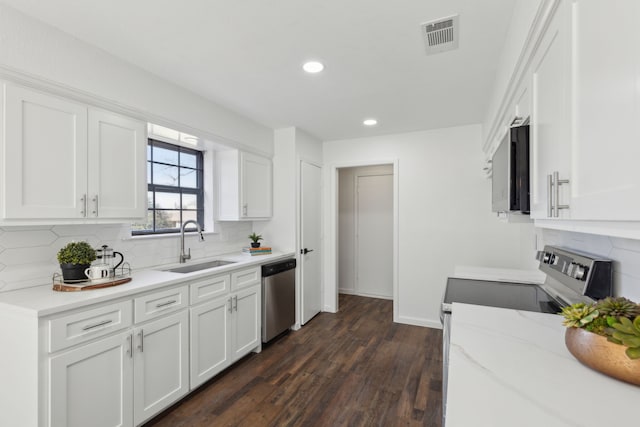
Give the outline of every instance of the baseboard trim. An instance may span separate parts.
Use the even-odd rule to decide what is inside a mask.
[[[359,296],[373,298],[389,300],[393,300],[393,296],[384,296],[372,294],[362,293],[357,292],[353,290],[347,289],[339,289],[339,293],[343,294]]]
[[[437,329],[442,329],[442,326],[440,322],[427,319],[418,318],[405,316],[399,316],[393,320],[397,323],[399,323],[417,326],[427,327]]]

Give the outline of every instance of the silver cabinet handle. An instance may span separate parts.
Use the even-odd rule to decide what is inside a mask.
[[[248,204],[244,204],[243,207],[243,216],[247,216],[248,208]]]
[[[144,352],[144,333],[142,328],[138,334],[140,337],[140,344],[138,347],[138,349],[141,351],[139,352]]]
[[[98,215],[98,195],[95,195],[93,199],[92,200],[94,203],[94,210],[92,211],[93,215],[97,217]]]
[[[133,358],[133,334],[129,334],[128,339],[128,343],[129,347],[128,351],[130,358]]]
[[[228,300],[229,306],[228,311],[229,309],[229,313],[232,313],[233,309],[232,300],[231,296]]]
[[[82,204],[82,207],[81,214],[84,217],[88,216],[87,215],[87,198],[86,194],[83,194],[83,195],[80,200],[81,200]]]
[[[113,320],[109,319],[110,320],[105,320],[101,322],[83,327],[82,330],[85,331],[102,326],[113,322]]]
[[[236,307],[238,307],[237,304],[237,295],[233,297],[234,303],[234,308],[237,313],[238,308]]]
[[[158,304],[157,303],[156,308],[160,308],[169,306],[176,303],[178,301],[176,300],[172,300],[164,303]]]
[[[553,208],[553,217],[559,217],[559,210],[564,209],[569,209],[569,205],[566,204],[562,205],[559,204],[560,196],[559,189],[560,185],[567,184],[570,182],[568,179],[559,179],[559,172],[555,171],[553,174],[553,181],[554,188],[555,202]]]
[[[547,174],[547,217],[552,217],[553,213],[553,196],[552,198],[553,190],[553,177],[550,173],[548,176]]]

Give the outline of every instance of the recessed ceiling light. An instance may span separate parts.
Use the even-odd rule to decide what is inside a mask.
[[[377,120],[375,119],[367,119],[363,121],[363,124],[366,126],[373,126],[377,124]]]
[[[324,65],[322,63],[315,61],[308,61],[310,62],[306,62],[303,66],[304,71],[308,73],[316,73],[320,72],[324,69]]]

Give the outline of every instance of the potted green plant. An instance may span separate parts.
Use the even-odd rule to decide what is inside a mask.
[[[591,304],[579,303],[563,308],[562,313],[565,319],[563,323],[568,327],[565,336],[565,342],[570,352],[582,363],[609,376],[638,385],[640,385],[640,305],[623,297],[609,297]]]
[[[253,248],[259,248],[260,246],[260,240],[263,240],[262,236],[254,232],[247,237],[252,241],[251,246]]]
[[[91,262],[96,259],[96,251],[86,242],[71,242],[59,250],[57,254],[57,258],[62,272],[64,283],[72,283],[88,279],[84,271],[90,267]]]

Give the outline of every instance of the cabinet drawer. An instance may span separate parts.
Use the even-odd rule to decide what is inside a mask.
[[[94,309],[86,310],[54,319],[49,320],[49,352],[54,352],[110,333],[119,330],[129,327],[132,323],[132,312],[131,301],[123,301],[123,302],[112,304]]]
[[[159,316],[179,310],[188,306],[188,288],[186,285],[181,287],[153,293],[140,297],[134,299],[134,303],[135,323],[139,323]]]
[[[214,276],[203,279],[191,284],[190,287],[190,303],[195,304],[212,299],[225,294],[230,291],[230,282],[231,278],[228,274],[226,275]]]
[[[235,291],[241,289],[258,284],[260,284],[261,276],[261,267],[257,265],[257,267],[246,269],[231,273],[231,289]]]

